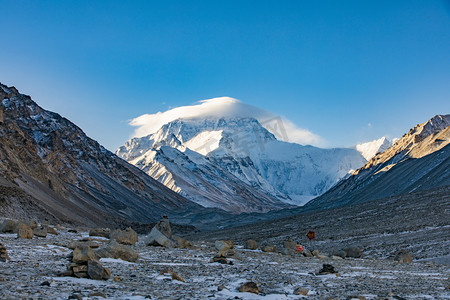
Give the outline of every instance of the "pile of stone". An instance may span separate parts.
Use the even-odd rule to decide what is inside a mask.
[[[92,248],[88,246],[78,246],[73,251],[72,258],[72,262],[67,267],[67,271],[63,274],[66,276],[72,276],[80,278],[88,278],[96,280],[108,280],[111,276],[111,272],[109,268],[103,267],[101,263],[98,261],[98,257]]]
[[[215,243],[215,248],[218,252],[211,260],[212,263],[217,262],[223,264],[228,264],[233,265],[233,261],[228,261],[227,257],[228,258],[235,256],[234,243],[232,240],[217,240]]]
[[[158,246],[170,248],[192,248],[192,243],[187,240],[180,237],[172,234],[172,232],[169,220],[167,216],[163,216],[163,218],[154,226],[149,234],[146,238],[146,245],[151,246]]]
[[[329,264],[323,264],[323,265],[322,269],[319,270],[318,275],[325,275],[332,274],[336,274],[337,272],[334,267],[333,265]]]
[[[5,262],[10,259],[8,255],[6,247],[1,243],[0,244],[0,261]]]

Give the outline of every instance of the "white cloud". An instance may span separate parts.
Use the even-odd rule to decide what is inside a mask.
[[[262,109],[251,105],[246,104],[236,99],[227,97],[221,97],[201,101],[193,105],[177,107],[166,111],[153,114],[145,114],[131,120],[129,124],[136,127],[133,137],[141,137],[146,136],[155,132],[162,126],[177,119],[203,118],[212,117],[210,118],[233,117],[251,117],[257,119],[266,129],[274,134],[278,139],[290,142],[318,146],[323,146],[324,142],[321,137],[307,130],[298,127],[292,122],[284,118]],[[280,133],[279,128],[274,128],[273,122],[266,122],[275,118],[282,121],[277,123],[284,128],[286,134]]]

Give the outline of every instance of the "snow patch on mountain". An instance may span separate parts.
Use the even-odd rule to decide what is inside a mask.
[[[222,138],[222,134],[223,130],[213,130],[211,131],[205,131],[201,132],[196,136],[185,143],[184,142],[184,146],[203,155],[206,155],[211,152],[219,148],[219,143]]]
[[[386,137],[382,137],[382,138],[369,142],[356,145],[356,150],[360,152],[363,157],[368,161],[378,153],[382,152],[386,150],[391,146],[392,146],[393,142],[389,141]],[[399,139],[394,139],[395,141]]]

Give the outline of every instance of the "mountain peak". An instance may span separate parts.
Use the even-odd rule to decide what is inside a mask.
[[[384,136],[379,139],[369,142],[363,143],[356,145],[356,150],[360,152],[363,157],[368,161],[378,153],[387,150],[392,144],[392,142],[388,140],[385,136]]]

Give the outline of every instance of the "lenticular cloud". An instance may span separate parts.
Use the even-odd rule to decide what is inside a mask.
[[[129,124],[136,127],[133,137],[142,137],[156,132],[161,126],[178,119],[211,118],[224,118],[231,117],[235,118],[244,117],[249,117],[257,119],[266,129],[274,134],[278,139],[286,141],[317,146],[323,146],[324,142],[321,137],[305,129],[298,128],[293,122],[267,111],[251,105],[246,104],[236,99],[228,97],[220,97],[201,101],[195,104],[188,106],[183,106],[171,109],[164,112],[158,112],[154,114],[145,114],[131,120]],[[284,128],[286,134],[280,135],[269,126],[265,126],[267,121],[276,118],[281,119],[281,124]]]

